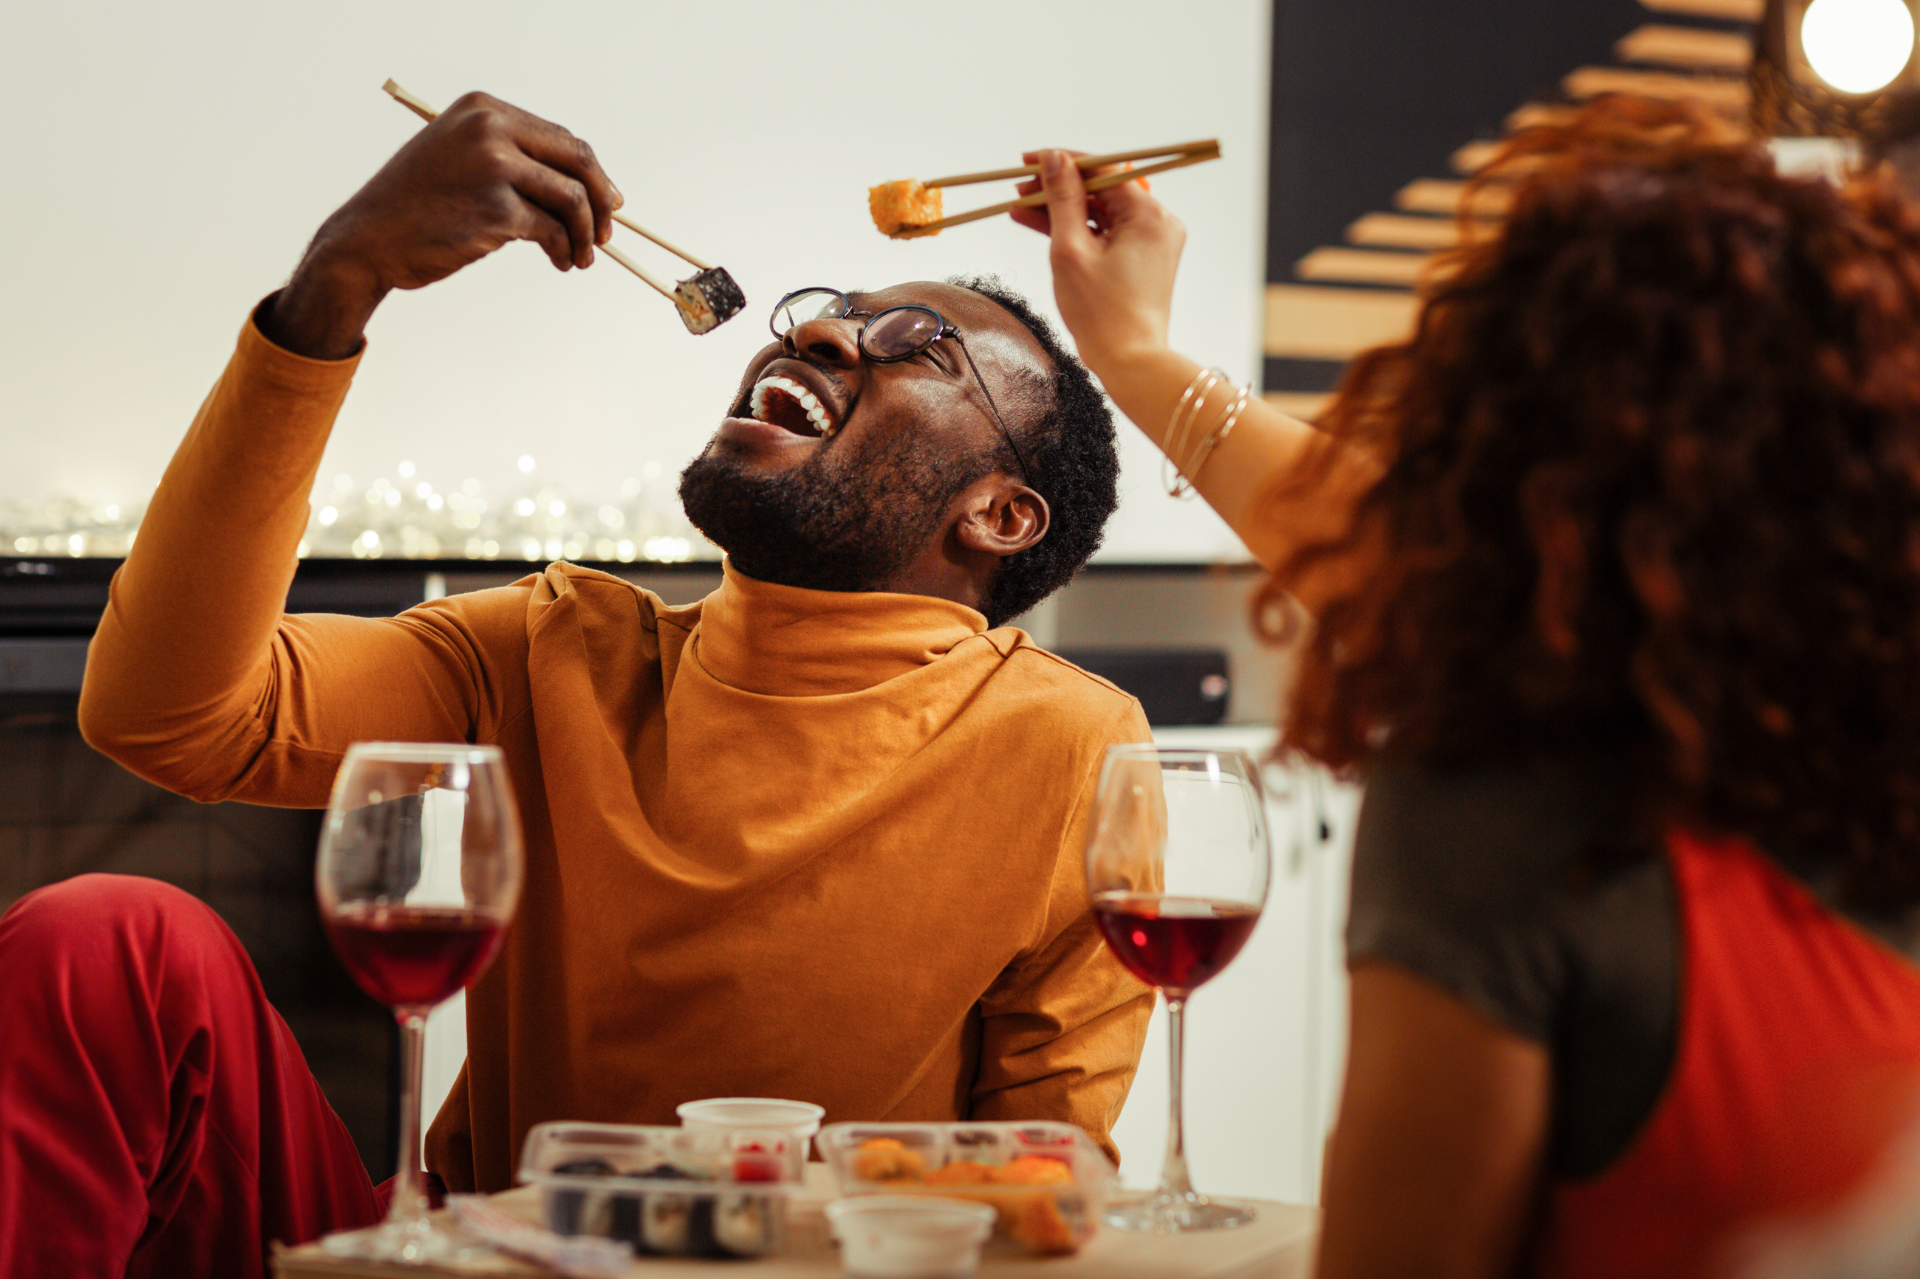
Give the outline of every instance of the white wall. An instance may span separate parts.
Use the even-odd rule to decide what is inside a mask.
[[[1176,320],[1176,342],[1239,379],[1257,378],[1263,248],[1269,0],[1201,0],[1185,5],[978,0],[964,6],[845,0],[819,7],[761,0],[668,4],[587,0],[546,10],[492,0],[344,0],[325,6],[249,0],[138,4],[123,0],[10,5],[0,25],[0,92],[8,198],[0,203],[0,428],[7,447],[0,497],[38,502],[56,494],[138,501],[151,489],[251,304],[285,278],[312,232],[419,124],[378,89],[389,75],[437,106],[480,86],[587,136],[628,198],[627,213],[732,271],[750,298],[750,312],[707,337],[687,336],[671,306],[607,260],[585,274],[559,275],[532,246],[518,245],[441,286],[389,300],[323,471],[369,481],[409,459],[442,490],[471,475],[495,490],[518,484],[514,459],[532,453],[542,476],[596,499],[655,462],[667,482],[712,430],[780,292],[814,283],[856,287],[990,269],[1032,294],[1048,294],[1043,240],[998,219],[913,243],[885,241],[865,216],[864,189],[875,181],[1012,164],[1025,147],[1068,144],[1097,151],[1220,136],[1226,159],[1161,178],[1155,187],[1192,228]],[[1159,492],[1155,454],[1128,429],[1126,500],[1106,553],[1120,559],[1241,559],[1238,544],[1202,505],[1172,503]],[[677,263],[622,230],[617,239],[665,274]],[[998,187],[953,192],[954,209],[1005,198]]]

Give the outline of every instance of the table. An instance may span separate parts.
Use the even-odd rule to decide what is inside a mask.
[[[1183,1236],[1161,1236],[1102,1230],[1078,1255],[1066,1258],[1040,1258],[987,1250],[980,1273],[1029,1279],[1173,1279],[1304,1279],[1310,1269],[1319,1211],[1309,1207],[1260,1201],[1257,1221],[1236,1229]],[[645,1257],[636,1259],[629,1270],[634,1279],[834,1279],[843,1274],[835,1246],[830,1241],[822,1209],[836,1193],[832,1177],[824,1165],[811,1164],[803,1190],[791,1202],[787,1248],[777,1255],[751,1261]],[[311,1244],[277,1251],[272,1268],[278,1279],[418,1279],[433,1275],[512,1279],[552,1274],[540,1267],[501,1256],[455,1267],[399,1267],[334,1259]],[[493,1203],[501,1210],[531,1222],[540,1220],[537,1188],[523,1187],[494,1196]]]

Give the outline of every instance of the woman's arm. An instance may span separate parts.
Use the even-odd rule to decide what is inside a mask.
[[[1348,1063],[1339,1117],[1330,1145],[1323,1187],[1324,1214],[1316,1274],[1322,1279],[1495,1279],[1515,1273],[1539,1199],[1551,1097],[1550,1064],[1546,1046],[1497,1024],[1441,988],[1390,963],[1374,961],[1357,964],[1352,973]]]
[[[1185,236],[1184,226],[1135,183],[1125,183],[1089,199],[1079,170],[1060,150],[1040,153],[1047,207],[1014,212],[1016,221],[1050,235],[1056,301],[1084,362],[1096,373],[1117,406],[1164,450],[1170,419],[1202,366],[1168,346],[1168,327],[1174,281]],[[1256,559],[1272,568],[1301,544],[1344,532],[1356,499],[1378,474],[1378,461],[1364,450],[1348,447],[1255,399],[1189,480],[1244,541]],[[1209,391],[1182,443],[1194,443],[1221,422],[1238,392],[1222,384]],[[1040,190],[1042,184],[1026,183],[1022,191]]]

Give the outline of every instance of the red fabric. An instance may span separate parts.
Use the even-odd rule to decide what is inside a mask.
[[[421,1170],[430,1210],[438,1210],[446,1206],[447,1188],[443,1179],[431,1170]],[[377,1213],[383,1219],[390,1209],[398,1178],[397,1173],[374,1188]]]
[[[210,909],[186,893],[154,881],[88,874],[33,892],[0,917],[0,1275],[27,1276],[261,1277],[270,1241],[296,1242],[379,1219],[374,1192],[349,1136],[316,1085],[288,1028],[267,1001],[240,943]]]
[[[1680,917],[1683,962],[1675,1067],[1659,1105],[1629,1150],[1597,1179],[1552,1187],[1537,1273],[1567,1279],[1631,1275],[1646,1279],[1731,1274],[1757,1231],[1788,1224],[1841,1201],[1870,1175],[1912,1122],[1920,1095],[1920,972],[1888,948],[1832,912],[1750,846],[1738,841],[1708,842],[1677,833],[1667,841]]]

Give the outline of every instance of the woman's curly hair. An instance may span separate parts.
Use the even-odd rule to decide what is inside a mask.
[[[1430,285],[1412,339],[1359,357],[1320,424],[1329,434],[1378,449],[1385,468],[1339,541],[1306,547],[1279,568],[1262,595],[1263,616],[1300,575],[1350,556],[1367,571],[1324,609],[1307,637],[1287,716],[1286,743],[1337,768],[1378,756],[1442,767],[1591,752],[1637,759],[1652,812],[1816,857],[1841,872],[1850,897],[1883,907],[1920,901],[1920,216],[1887,176],[1848,185],[1779,176],[1766,150],[1684,105],[1613,97],[1510,139],[1481,189],[1512,195],[1500,226],[1459,250]]]

